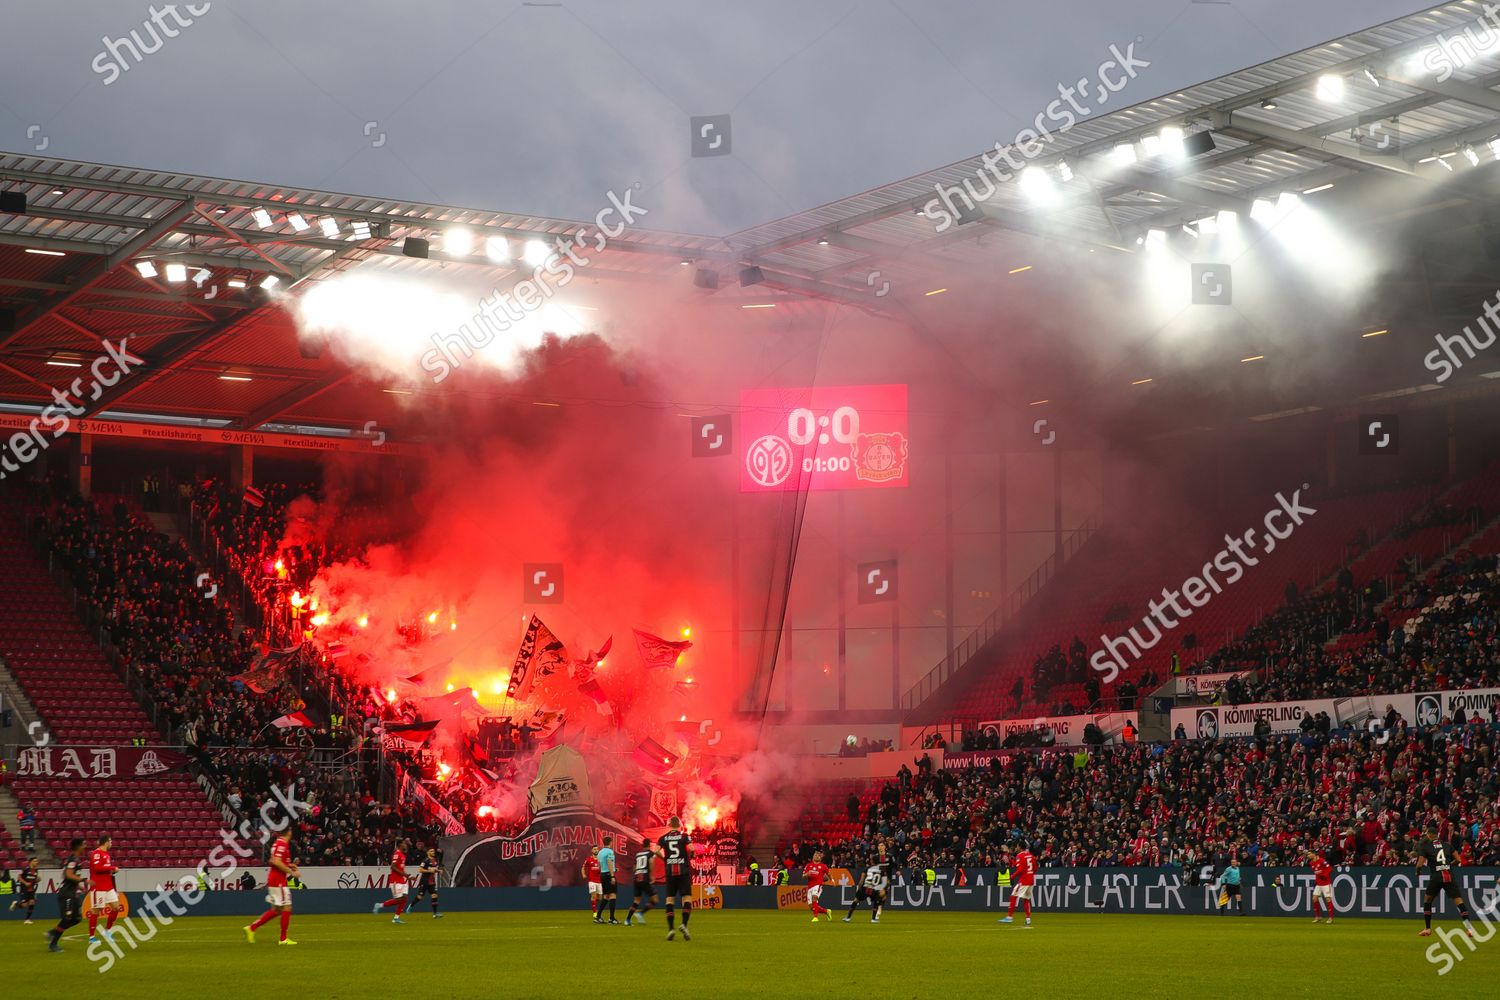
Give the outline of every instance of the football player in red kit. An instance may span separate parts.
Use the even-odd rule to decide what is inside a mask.
[[[1037,861],[1024,841],[1017,841],[1012,846],[1014,853],[1014,881],[1007,916],[999,919],[1000,923],[1012,923],[1018,900],[1024,902],[1025,926],[1031,927],[1031,898],[1034,890]]]
[[[811,861],[804,867],[803,874],[807,880],[807,900],[812,912],[812,922],[817,923],[820,916],[829,915],[830,911],[821,905],[820,900],[823,888],[828,876],[829,868],[823,861],[823,853],[816,850]]]
[[[405,924],[401,917],[406,907],[409,884],[405,866],[408,843],[404,838],[399,838],[396,842],[392,855],[387,883],[393,897],[383,903],[374,904],[372,912],[377,915],[384,909],[395,907],[396,912],[392,920],[392,924]]]

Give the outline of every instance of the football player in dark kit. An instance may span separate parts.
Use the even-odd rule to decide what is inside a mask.
[[[1438,831],[1433,825],[1426,828],[1426,840],[1420,847],[1417,859],[1418,876],[1425,867],[1428,873],[1425,885],[1423,906],[1425,926],[1418,936],[1431,936],[1431,928],[1433,905],[1440,893],[1448,895],[1457,908],[1467,936],[1473,939],[1474,933],[1468,908],[1453,874],[1450,860],[1454,855],[1450,845],[1438,839]]]
[[[22,909],[25,914],[24,924],[32,925],[39,879],[36,857],[30,857],[16,877],[18,897],[10,906],[11,910]]]
[[[647,840],[633,858],[634,880],[633,900],[624,925],[630,926],[632,917],[637,917],[641,924],[645,923],[645,913],[658,904],[658,898],[651,881],[653,860],[658,853]]]
[[[434,919],[444,917],[438,909],[439,902],[438,897],[437,877],[441,867],[441,861],[435,848],[429,848],[418,869],[419,881],[410,906],[415,907],[426,894],[430,899],[431,911]]]
[[[57,894],[61,920],[48,934],[48,951],[61,952],[59,941],[67,929],[81,922],[84,883],[87,876],[83,867],[84,842],[83,838],[73,838],[70,843],[71,853],[65,861]]]
[[[677,932],[674,923],[674,901],[681,906],[682,914],[681,932],[685,941],[691,941],[688,925],[692,907],[691,900],[691,868],[690,863],[691,843],[688,836],[681,832],[680,818],[673,816],[669,822],[669,831],[658,839],[666,871],[665,907],[669,930],[667,940],[673,940]]]

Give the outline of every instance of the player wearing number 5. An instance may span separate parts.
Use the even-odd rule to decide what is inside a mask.
[[[1457,908],[1468,937],[1473,938],[1474,932],[1467,906],[1452,872],[1450,861],[1452,854],[1450,845],[1438,839],[1438,831],[1433,825],[1426,828],[1426,842],[1422,844],[1416,862],[1419,878],[1423,868],[1429,869],[1424,889],[1424,916],[1425,926],[1418,936],[1430,936],[1433,906],[1434,902],[1440,893],[1447,894]]]
[[[681,931],[684,940],[691,941],[688,925],[692,907],[691,896],[691,876],[690,857],[692,845],[687,836],[681,832],[680,818],[673,816],[669,822],[669,831],[658,839],[666,874],[665,907],[669,931],[667,939],[672,941],[676,936],[674,906],[680,906],[682,914]]]

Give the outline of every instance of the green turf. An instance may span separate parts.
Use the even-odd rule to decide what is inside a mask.
[[[803,911],[704,911],[693,916],[694,941],[665,941],[665,921],[658,909],[642,927],[594,926],[585,912],[452,913],[439,922],[419,911],[398,927],[373,914],[295,917],[291,929],[297,948],[277,948],[275,924],[263,928],[254,947],[244,942],[237,918],[179,918],[101,975],[86,954],[86,941],[75,927],[61,956],[45,952],[45,922],[0,921],[0,966],[14,995],[154,998],[282,995],[320,997],[471,997],[702,996],[718,1000],[743,997],[955,998],[987,996],[1087,996],[1201,1000],[1206,997],[1346,997],[1500,995],[1500,933],[1481,943],[1444,977],[1423,956],[1432,939],[1419,939],[1420,920],[1347,919],[1326,927],[1302,919],[1038,914],[1034,929],[997,925],[993,915],[894,911],[873,926],[863,910],[852,923],[811,923]]]

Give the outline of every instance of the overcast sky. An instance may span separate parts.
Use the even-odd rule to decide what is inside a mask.
[[[966,0],[569,0],[554,4],[436,0],[415,3],[390,0],[217,0],[195,17],[184,4],[162,19],[176,34],[137,62],[126,46],[107,54],[104,41],[137,34],[149,44],[149,5],[128,0],[9,0],[0,19],[0,149],[77,159],[561,218],[585,219],[607,204],[607,191],[640,182],[645,228],[723,235],[969,156],[1011,137],[1057,96],[1058,83],[1094,74],[1113,43],[1151,62],[1108,106],[1132,104],[1424,8],[1410,0],[1057,0],[1034,2]],[[731,114],[731,155],[691,158],[689,116]]]

